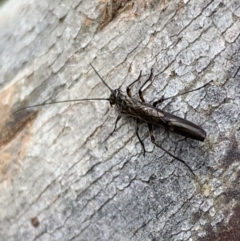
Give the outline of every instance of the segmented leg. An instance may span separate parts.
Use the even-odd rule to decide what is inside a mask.
[[[137,118],[136,126],[136,130],[135,132],[140,143],[143,149],[143,155],[144,157],[146,152],[144,144],[139,135],[138,130],[139,132],[139,127],[141,123],[142,122],[138,119]],[[142,90],[145,86],[148,81],[152,78],[153,73],[153,69],[151,69],[151,73],[149,77],[143,84],[140,88],[138,92],[139,94],[139,98],[140,96],[141,101],[145,103],[145,98],[144,100],[143,94],[144,90]],[[142,71],[140,71],[140,73],[137,79],[130,84],[126,89],[127,95],[130,97],[132,97],[131,88],[137,81],[139,81],[141,77]]]
[[[156,143],[155,138],[153,134],[153,129],[151,124],[148,124],[149,131],[151,139],[151,142],[158,147],[164,151],[169,155],[175,159],[179,161],[185,165],[190,171],[194,176],[195,176],[194,172],[192,170],[186,162],[179,158],[175,156],[168,151],[164,148],[158,144]]]
[[[211,80],[211,81],[207,83],[202,86],[195,89],[184,92],[181,93],[176,95],[165,98],[164,97],[163,95],[159,100],[153,102],[153,107],[155,107],[159,104],[166,100],[171,99],[172,99],[181,95],[182,95],[192,92],[199,90],[202,88],[203,88],[210,84],[213,80]]]
[[[121,114],[119,113],[115,122],[115,125],[113,130],[110,134],[109,136],[113,134],[116,130],[118,121],[120,120],[121,116]]]
[[[143,90],[143,89],[147,83],[151,80],[153,73],[153,69],[151,69],[151,73],[149,77],[143,84],[140,88],[138,92],[139,94],[139,98],[140,96],[141,101],[145,103],[145,100],[143,96],[143,93],[146,89]]]
[[[137,118],[136,127],[136,131],[135,132],[142,147],[143,151],[143,155],[144,157],[146,152],[145,147],[143,141],[141,140],[138,132],[139,131],[139,127],[141,123],[142,122],[138,119]]]
[[[127,95],[130,97],[132,97],[131,89],[134,84],[138,81],[139,81],[141,77],[142,71],[140,71],[140,73],[137,79],[132,82],[126,89]]]
[[[179,94],[173,95],[175,96],[168,97],[166,98],[162,97],[160,102],[158,103],[160,103],[168,99],[171,99],[176,97],[182,95],[192,92],[199,90],[205,87],[211,83],[212,82],[214,81],[212,80],[202,86],[199,87],[188,91],[183,92]]]
[[[153,102],[153,107],[155,107],[159,104],[164,101],[164,96],[161,97],[161,98],[156,101]]]
[[[153,73],[153,69],[151,69],[151,73],[149,77],[143,84],[140,88],[138,92],[139,94],[139,96],[142,102],[145,102],[143,95],[143,92],[146,90],[143,90],[143,89],[147,83],[148,82],[151,80]],[[140,71],[140,73],[137,79],[129,85],[126,89],[126,91],[129,97],[132,97],[131,89],[134,84],[138,81],[139,81],[141,77],[142,71]]]

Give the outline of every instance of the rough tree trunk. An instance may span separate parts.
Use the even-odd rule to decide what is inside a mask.
[[[0,102],[1,131],[0,138],[1,193],[0,198],[0,240],[167,240],[239,240],[239,212],[240,208],[239,171],[240,118],[239,114],[240,96],[239,50],[240,46],[240,0],[212,0],[166,1],[144,0],[106,1],[73,0],[25,1],[11,0],[0,8]],[[207,132],[207,139],[202,143],[167,132],[160,128],[154,131],[157,142],[176,156],[184,160],[194,171],[195,177],[182,162],[175,160],[151,143],[146,123],[142,125],[139,132],[148,152],[143,157],[141,146],[135,134],[135,120],[125,117],[120,120],[117,131],[110,137],[117,114],[107,101],[94,101],[53,105],[10,114],[21,107],[53,101],[90,97],[107,98],[110,92],[90,66],[91,62],[111,88],[125,89],[142,72],[141,84],[146,80],[153,68],[153,81],[144,93],[147,102],[163,96],[167,97],[198,87],[212,80],[211,85],[199,90],[162,103],[161,108],[198,124]],[[133,90],[136,94],[140,83]]]

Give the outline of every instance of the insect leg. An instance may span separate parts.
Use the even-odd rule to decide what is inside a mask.
[[[139,127],[141,123],[142,122],[138,119],[137,118],[136,127],[136,131],[135,132],[141,145],[143,149],[143,155],[144,157],[146,152],[144,144],[139,135],[138,130],[139,132]]]
[[[143,98],[143,93],[146,89],[143,90],[143,89],[147,83],[148,82],[151,80],[153,73],[153,69],[151,69],[151,73],[149,77],[143,84],[140,88],[138,92],[139,94],[139,98],[140,96],[141,101],[145,103],[144,96]]]
[[[116,130],[118,121],[119,121],[121,117],[121,113],[119,113],[115,122],[115,125],[113,130],[110,134],[109,136],[113,134]]]
[[[186,162],[179,158],[175,156],[168,151],[164,148],[158,144],[156,143],[155,138],[153,134],[153,129],[151,124],[148,124],[149,131],[151,139],[151,142],[158,147],[164,151],[169,155],[175,159],[179,161],[185,165],[190,171],[195,177],[195,175],[194,173],[188,164]]]
[[[165,100],[163,95],[161,98],[156,101],[154,101],[152,105],[154,106],[152,107],[155,107],[159,104]]]
[[[159,99],[153,102],[153,107],[157,107],[157,105],[168,99],[172,99],[178,96],[186,94],[192,92],[199,90],[202,88],[203,88],[210,84],[213,80],[211,80],[211,81],[207,83],[202,86],[195,89],[180,93],[181,94],[176,94],[176,95],[165,98],[164,97],[163,95],[160,99]],[[164,109],[166,107],[165,105]]]
[[[202,86],[199,87],[191,90],[180,93],[173,96],[172,96],[165,98],[163,96],[158,100],[153,103],[153,106],[155,102],[156,104],[155,106],[160,103],[168,99],[171,99],[176,97],[182,95],[192,92],[199,90],[205,87],[211,83],[212,82],[214,81],[212,80]]]
[[[141,77],[142,71],[140,71],[140,73],[137,79],[132,82],[126,89],[127,95],[130,97],[132,97],[131,88],[138,80],[139,82],[139,80]]]

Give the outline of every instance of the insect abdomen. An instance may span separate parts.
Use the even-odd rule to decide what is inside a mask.
[[[171,131],[176,133],[190,138],[195,140],[204,141],[204,140],[206,136],[206,132],[200,127],[189,121],[174,115],[167,113],[164,112],[167,123],[166,127]]]

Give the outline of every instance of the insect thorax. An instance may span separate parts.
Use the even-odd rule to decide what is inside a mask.
[[[124,95],[120,89],[116,89],[114,90],[113,90],[109,98],[109,99],[111,106],[114,105],[115,105],[120,109],[124,109],[126,106],[127,105],[126,100],[126,96]]]

